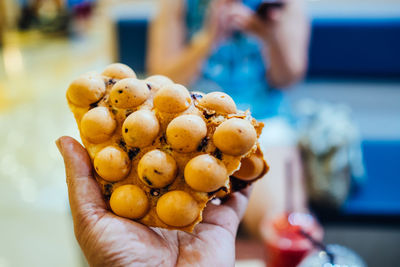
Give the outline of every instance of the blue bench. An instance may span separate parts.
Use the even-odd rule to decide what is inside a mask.
[[[328,19],[320,18],[312,20],[312,36],[310,45],[309,72],[309,76],[332,76],[361,77],[377,77],[390,78],[395,77],[400,78],[400,16],[399,18],[353,19]]]
[[[366,215],[400,215],[400,140],[394,141],[367,140],[363,142],[363,152],[367,173],[367,182],[359,187],[349,198],[343,208],[343,214]]]
[[[312,36],[310,45],[309,74],[310,77],[323,76],[372,77],[395,77],[400,78],[400,17],[383,19],[382,18],[333,19],[317,18],[312,20]],[[131,66],[139,72],[145,72],[145,66],[147,38],[148,20],[142,19],[122,19],[116,22],[118,50],[119,54],[118,60]]]

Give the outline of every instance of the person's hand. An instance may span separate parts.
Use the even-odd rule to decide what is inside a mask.
[[[203,221],[196,226],[193,233],[149,227],[133,221],[119,217],[107,210],[106,205],[99,187],[93,176],[92,166],[87,152],[77,141],[70,137],[61,137],[56,143],[64,159],[69,198],[76,238],[90,266],[233,266],[235,258],[235,239],[238,226],[246,207],[248,198],[249,188],[241,192],[234,193],[227,201],[220,205],[216,205],[209,203],[203,213]]]
[[[282,16],[282,9],[270,9],[266,15],[265,14],[265,19],[260,18],[255,12],[240,2],[236,2],[229,5],[228,15],[228,19],[233,28],[237,30],[246,32],[254,35],[264,41],[268,41],[274,33],[275,26],[280,20]]]
[[[204,23],[203,30],[200,32],[205,35],[206,35],[212,44],[213,45],[217,45],[221,41],[230,36],[233,30],[229,21],[229,5],[235,0],[215,0],[211,2],[208,8],[206,16]]]

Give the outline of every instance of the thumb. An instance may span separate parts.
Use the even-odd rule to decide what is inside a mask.
[[[105,203],[99,187],[93,176],[92,165],[87,151],[74,139],[70,137],[61,137],[55,142],[64,160],[68,190],[69,199],[71,211],[75,226],[75,230],[79,230],[84,225],[94,223],[107,212]]]
[[[252,189],[252,185],[246,188],[232,194],[220,205],[215,205],[211,203],[207,204],[207,205],[203,213],[203,222],[221,226],[226,229],[235,237],[239,224],[242,219],[247,206],[249,196]]]
[[[68,136],[64,136],[56,140],[56,144],[64,160],[65,167],[66,173],[67,184],[78,177],[92,177],[92,166],[87,151],[74,139]]]

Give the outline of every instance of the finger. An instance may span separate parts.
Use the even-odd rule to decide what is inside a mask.
[[[231,6],[231,12],[239,15],[248,17],[253,15],[256,13],[248,7],[242,3],[233,3]]]
[[[255,17],[252,14],[244,13],[240,11],[233,9],[235,10],[231,10],[228,14],[229,19],[235,19],[243,21],[250,21]]]
[[[234,26],[240,30],[245,31],[251,31],[253,29],[253,25],[250,22],[248,18],[242,18],[236,17],[231,20],[231,21]]]
[[[240,221],[243,218],[245,211],[247,207],[248,200],[252,189],[252,186],[248,186],[240,191],[234,193],[225,201],[223,205],[229,207],[234,210]]]
[[[63,157],[65,166],[66,173],[67,183],[72,179],[76,177],[87,177],[92,176],[92,168],[89,157],[85,149],[74,139],[67,136],[65,136],[60,138],[55,142],[60,152]]]
[[[216,205],[212,203],[209,203],[203,212],[203,219],[202,223],[210,224],[222,227],[228,231],[233,235],[231,236],[236,236],[236,234],[240,220],[234,210],[229,207],[222,205]]]
[[[248,18],[246,17],[245,17],[238,15],[230,14],[227,19],[228,19],[230,23],[245,24],[248,22]]]
[[[106,206],[99,187],[97,183],[93,177],[91,161],[87,152],[77,141],[70,137],[62,137],[56,141],[56,143],[63,157],[65,166],[67,180],[69,199],[72,214],[74,221],[78,225],[97,221],[98,218],[106,213]]]
[[[270,10],[269,9],[268,15],[268,19],[271,21],[275,21],[273,22],[279,21],[282,16],[282,12],[283,13],[281,9],[274,8]]]
[[[246,209],[249,195],[252,188],[247,188],[243,190],[232,194],[231,194],[227,200],[227,201],[220,205],[209,203],[203,212],[203,222],[220,226],[226,229],[234,236],[236,236],[237,229]]]
[[[234,30],[240,31],[244,30],[244,25],[238,21],[234,19],[233,19],[231,20],[230,21],[230,27]]]

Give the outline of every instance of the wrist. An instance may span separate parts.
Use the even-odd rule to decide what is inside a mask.
[[[213,42],[214,39],[212,33],[206,30],[201,30],[201,31],[195,34],[192,41],[194,45],[195,44],[198,45],[199,48],[207,53],[212,49],[214,41]]]

